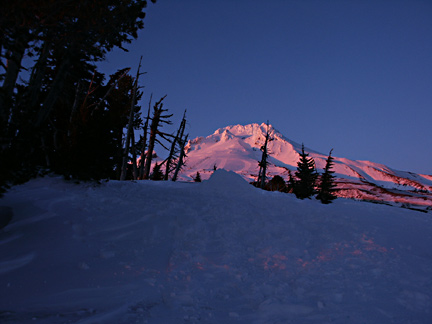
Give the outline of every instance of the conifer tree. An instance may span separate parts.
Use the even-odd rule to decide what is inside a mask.
[[[161,170],[161,165],[157,163],[156,163],[153,168],[153,171],[150,177],[150,179],[156,181],[163,180],[164,175],[163,174]]]
[[[83,88],[89,88],[85,92],[77,93],[76,97],[75,110],[69,111],[64,109],[65,104],[56,108],[53,113],[56,118],[51,121],[53,130],[60,130],[44,138],[47,146],[47,158],[50,162],[50,170],[62,174],[67,178],[86,179],[118,178],[121,167],[123,129],[127,125],[131,99],[131,91],[133,87],[133,78],[126,73],[129,69],[122,69],[111,76],[108,85],[102,85],[103,75],[97,72],[87,86],[83,82]],[[65,100],[75,99],[73,97],[68,99],[65,95]],[[134,110],[140,109],[137,105]],[[136,123],[140,122],[138,117]]]
[[[331,150],[327,159],[325,167],[324,172],[320,178],[320,184],[318,189],[318,193],[316,198],[324,204],[329,204],[332,200],[336,199],[335,190],[336,185],[334,183],[334,174],[333,176],[334,171],[331,170],[333,163],[334,158],[331,156],[332,150]]]
[[[201,180],[202,182],[201,177],[199,172],[197,172],[195,178],[194,176],[194,181],[197,182],[201,182]]]
[[[41,167],[80,178],[92,178],[108,177],[112,170],[113,152],[118,147],[113,141],[112,117],[116,115],[123,121],[119,111],[112,112],[109,101],[112,94],[103,84],[103,74],[96,72],[96,63],[104,60],[107,53],[114,48],[120,48],[138,37],[138,31],[144,27],[143,22],[147,0],[78,0],[38,1],[2,1],[0,20],[0,166],[0,182],[13,183],[20,177],[27,179]],[[91,93],[86,91],[86,85],[92,79]],[[26,63],[28,69],[23,73],[23,60],[29,58]],[[67,163],[76,170],[64,170]],[[80,172],[91,163],[87,173]]]
[[[309,157],[308,158],[309,154],[305,153],[304,149],[304,145],[302,143],[302,151],[295,174],[297,179],[294,186],[294,192],[298,198],[302,199],[311,197],[315,192],[315,185],[317,177],[314,159]]]

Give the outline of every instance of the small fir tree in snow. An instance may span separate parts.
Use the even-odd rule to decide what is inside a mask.
[[[294,185],[294,192],[299,199],[310,198],[315,192],[315,185],[317,177],[318,176],[316,171],[314,159],[309,157],[308,158],[309,154],[305,153],[304,149],[304,145],[302,145],[302,150],[295,175],[297,179]]]
[[[334,194],[336,185],[334,183],[334,174],[333,176],[334,171],[331,170],[333,163],[334,158],[331,156],[332,150],[331,150],[327,159],[325,169],[324,167],[324,172],[320,178],[320,182],[318,190],[318,193],[316,198],[324,204],[332,203],[330,202],[338,197]]]
[[[158,180],[163,180],[164,175],[163,174],[161,170],[161,165],[157,163],[156,163],[153,168],[153,171],[150,178],[152,179],[150,180],[160,181]]]
[[[195,178],[194,176],[194,181],[197,182],[201,182],[201,180],[202,182],[201,177],[199,172],[197,172]]]

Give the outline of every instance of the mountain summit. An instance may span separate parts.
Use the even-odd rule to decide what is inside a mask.
[[[334,156],[334,168],[339,196],[371,201],[410,204],[432,208],[432,176],[395,170],[382,164],[365,161],[351,160]],[[188,156],[187,163],[182,175],[183,180],[191,180],[199,172],[204,180],[210,177],[215,167],[235,172],[250,182],[256,180],[258,172],[258,162],[261,158],[260,148],[264,142],[267,126],[264,122],[260,125],[255,123],[247,125],[234,125],[218,129],[212,135],[205,137],[198,137],[189,141],[186,147],[186,152]],[[269,129],[272,139],[268,146],[270,154],[269,159],[268,178],[279,175],[288,180],[288,170],[295,171],[301,150],[301,145],[287,138],[270,125]],[[304,149],[315,161],[318,173],[322,173],[328,155],[306,148]]]

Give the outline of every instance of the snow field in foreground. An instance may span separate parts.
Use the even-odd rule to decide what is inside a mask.
[[[234,173],[218,169],[209,180],[201,183],[179,183],[142,181],[134,183],[113,181],[99,185],[66,183],[58,178],[37,179],[12,189],[0,201],[0,205],[12,206],[15,216],[10,225],[0,232],[0,323],[257,323],[432,323],[432,227],[430,215],[404,209],[340,199],[329,205],[323,205],[315,200],[298,200],[292,195],[262,191],[251,186]]]

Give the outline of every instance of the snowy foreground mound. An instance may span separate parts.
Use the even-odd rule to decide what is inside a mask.
[[[401,323],[432,323],[432,223],[430,215],[409,210],[339,199],[330,205],[323,205],[315,200],[297,200],[291,195],[262,191],[249,185],[233,172],[218,170],[209,180],[202,183],[142,182],[109,182],[100,186],[70,184],[56,178],[38,179],[14,188],[0,200],[0,205],[13,207],[15,216],[10,225],[0,232],[0,323],[218,323],[266,324],[271,323]]]

